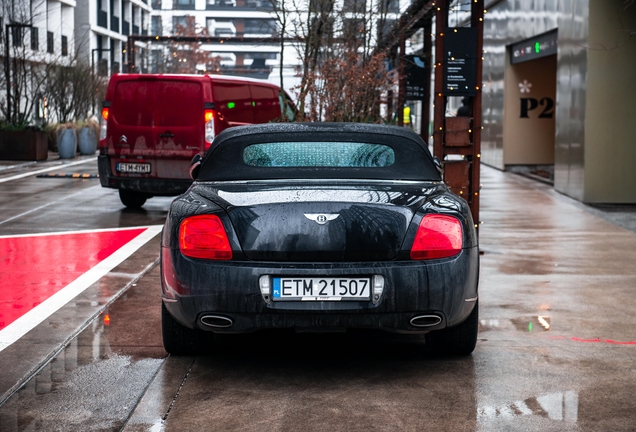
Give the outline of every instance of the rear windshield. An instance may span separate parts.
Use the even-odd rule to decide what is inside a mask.
[[[250,145],[243,150],[243,160],[245,164],[256,167],[386,167],[392,165],[395,161],[395,154],[392,148],[386,145],[365,143],[339,142],[276,142]]]
[[[294,179],[368,179],[391,180],[440,181],[440,176],[425,143],[402,136],[398,129],[386,128],[389,133],[375,133],[340,131],[336,125],[333,130],[321,130],[326,126],[314,126],[320,129],[314,133],[311,126],[296,124],[287,125],[240,126],[243,132],[249,129],[273,132],[243,134],[225,139],[217,139],[206,154],[197,177],[198,181],[269,180]],[[233,134],[231,128],[224,137]]]
[[[111,106],[111,111],[114,119],[118,124],[128,126],[156,126],[160,127],[171,126],[175,127],[197,125],[202,118],[203,102],[201,83],[175,80],[171,81],[151,80],[134,80],[118,82]]]

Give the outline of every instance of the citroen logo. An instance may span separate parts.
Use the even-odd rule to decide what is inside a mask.
[[[127,137],[124,135],[122,135],[119,139],[119,143],[127,143]]]
[[[339,215],[340,214],[303,214],[306,218],[319,224],[322,225],[326,224],[329,221],[336,219]]]

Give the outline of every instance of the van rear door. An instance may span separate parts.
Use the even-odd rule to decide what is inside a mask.
[[[170,79],[170,80],[157,80],[157,96],[155,108],[156,116],[154,144],[157,168],[157,176],[161,178],[189,178],[189,162],[195,154],[204,152],[204,106],[202,84],[197,81]],[[169,162],[176,159],[187,160],[187,164],[174,164]]]
[[[128,173],[140,174],[163,179],[189,179],[189,162],[194,155],[204,151],[204,139],[203,135],[204,121],[202,83],[194,80],[163,79],[151,76],[119,81],[115,90],[111,109],[113,120],[109,126],[112,143],[116,155],[122,158],[111,168],[120,175],[127,175],[119,168],[142,167],[150,166],[150,172],[141,171]]]

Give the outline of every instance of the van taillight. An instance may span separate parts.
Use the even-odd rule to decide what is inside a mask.
[[[210,146],[215,136],[214,119],[214,110],[204,110],[205,132],[205,147],[207,150]]]
[[[102,109],[100,123],[100,135],[99,139],[102,140],[106,139],[107,125],[109,114],[109,108],[107,107],[103,107]]]
[[[232,259],[232,251],[227,234],[220,218],[215,215],[198,215],[184,219],[181,223],[179,231],[179,247],[182,254],[188,257],[215,260],[228,260]]]
[[[463,234],[461,222],[457,218],[450,216],[434,214],[429,214],[424,216],[420,222],[410,254],[411,259],[418,260],[442,258],[451,257],[458,254],[461,250],[463,245]]]

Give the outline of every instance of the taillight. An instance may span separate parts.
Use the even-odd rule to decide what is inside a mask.
[[[109,108],[107,107],[103,107],[102,109],[100,123],[100,135],[99,139],[102,140],[106,139],[107,125],[109,114]]]
[[[214,110],[204,110],[205,132],[205,147],[207,150],[210,146],[215,136],[214,121]]]
[[[456,255],[461,251],[463,243],[462,225],[460,221],[455,217],[443,215],[429,215],[424,216],[420,222],[410,254],[410,257],[415,260],[432,259],[450,257]]]
[[[184,219],[181,223],[179,233],[179,247],[182,254],[189,257],[216,260],[230,260],[232,257],[232,250],[224,227],[219,217],[215,215],[199,215]]]

